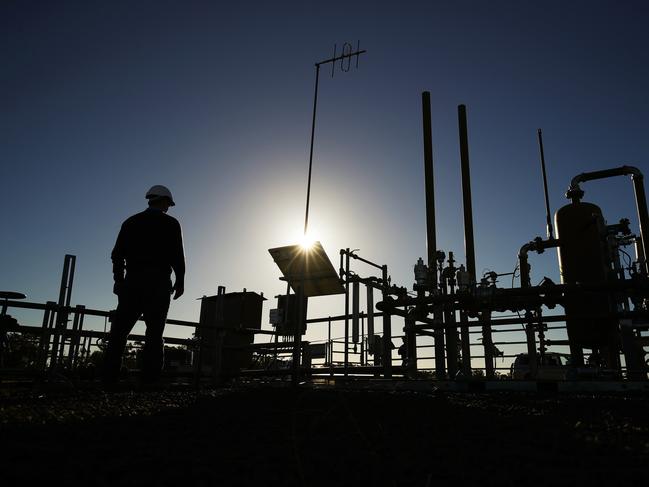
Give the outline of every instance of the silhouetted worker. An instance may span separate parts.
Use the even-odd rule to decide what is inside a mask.
[[[118,382],[122,357],[128,336],[136,322],[142,315],[146,324],[146,332],[141,379],[144,384],[158,381],[163,365],[163,333],[170,302],[171,293],[175,292],[174,299],[178,299],[184,292],[185,263],[181,227],[176,219],[166,214],[170,206],[175,206],[170,190],[164,186],[155,185],[146,194],[149,207],[144,211],[128,218],[122,225],[112,255],[114,282],[114,292],[118,297],[118,305],[111,327],[104,365],[104,382],[109,385]],[[175,283],[172,287],[171,276],[172,269],[175,275]]]

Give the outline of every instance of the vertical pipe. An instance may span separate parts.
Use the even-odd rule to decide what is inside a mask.
[[[640,263],[641,267],[641,272],[645,273],[645,262],[644,247],[642,237],[637,237],[634,247],[635,249],[635,253],[636,261]]]
[[[61,307],[65,305],[66,301],[67,290],[67,286],[69,278],[70,264],[70,258],[71,256],[66,254],[64,258],[64,264],[62,273],[61,278],[60,286],[58,303]]]
[[[427,261],[429,272],[429,284],[431,289],[436,289],[437,284],[436,261],[436,231],[435,212],[434,189],[434,177],[432,143],[431,112],[430,92],[426,91],[422,93],[423,129],[424,151],[424,166],[426,209],[427,247]]]
[[[458,105],[458,112],[459,131],[460,147],[463,200],[465,240],[465,250],[467,271],[475,282],[476,279],[476,271],[474,241],[472,213],[471,188],[468,143],[466,109],[465,105]]]
[[[66,259],[69,259],[70,261],[69,273],[66,285],[66,293],[65,306],[69,308],[71,301],[72,288],[73,286],[75,269],[76,261],[76,256],[72,255],[66,255]]]

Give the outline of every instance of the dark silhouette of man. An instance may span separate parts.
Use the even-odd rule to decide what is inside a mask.
[[[118,297],[118,306],[114,315],[105,356],[103,380],[106,385],[114,385],[119,379],[122,357],[129,334],[138,319],[143,316],[146,326],[141,382],[145,384],[155,383],[159,378],[163,365],[163,333],[172,293],[177,300],[184,292],[185,263],[181,228],[178,221],[167,214],[169,207],[175,205],[171,192],[165,186],[155,185],[146,194],[148,209],[129,217],[122,225],[112,255],[114,282],[114,292]],[[172,269],[175,276],[175,282],[172,287],[171,276]]]

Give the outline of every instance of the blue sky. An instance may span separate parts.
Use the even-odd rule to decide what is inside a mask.
[[[511,272],[520,245],[545,232],[544,206],[535,130],[543,127],[552,209],[559,208],[571,177],[577,173],[628,164],[647,172],[649,148],[649,6],[643,1],[269,2],[145,1],[135,2],[2,2],[0,16],[2,68],[0,78],[3,243],[0,258],[0,288],[24,292],[32,302],[56,299],[64,253],[78,255],[73,302],[104,310],[114,307],[109,255],[122,220],[145,207],[144,193],[153,183],[170,186],[178,203],[171,211],[183,224],[188,265],[186,295],[172,306],[170,317],[196,321],[199,298],[224,284],[229,290],[252,289],[272,296],[284,291],[267,249],[295,241],[303,222],[315,62],[330,56],[334,45],[359,40],[368,53],[361,59],[360,69],[321,78],[314,161],[311,220],[334,263],[340,247],[361,248],[360,255],[389,265],[395,283],[412,286],[412,265],[426,252],[420,92],[431,91],[439,248],[464,259],[456,105],[468,106],[477,268]],[[631,183],[622,179],[586,184],[586,199],[602,206],[609,223],[629,216],[637,230]],[[535,283],[545,275],[558,279],[555,253],[531,258]],[[340,314],[340,299],[322,299],[312,304],[312,314]]]

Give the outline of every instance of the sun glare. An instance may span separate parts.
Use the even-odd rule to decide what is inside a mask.
[[[299,244],[303,250],[310,250],[314,245],[317,240],[310,232],[301,236],[299,243]]]

